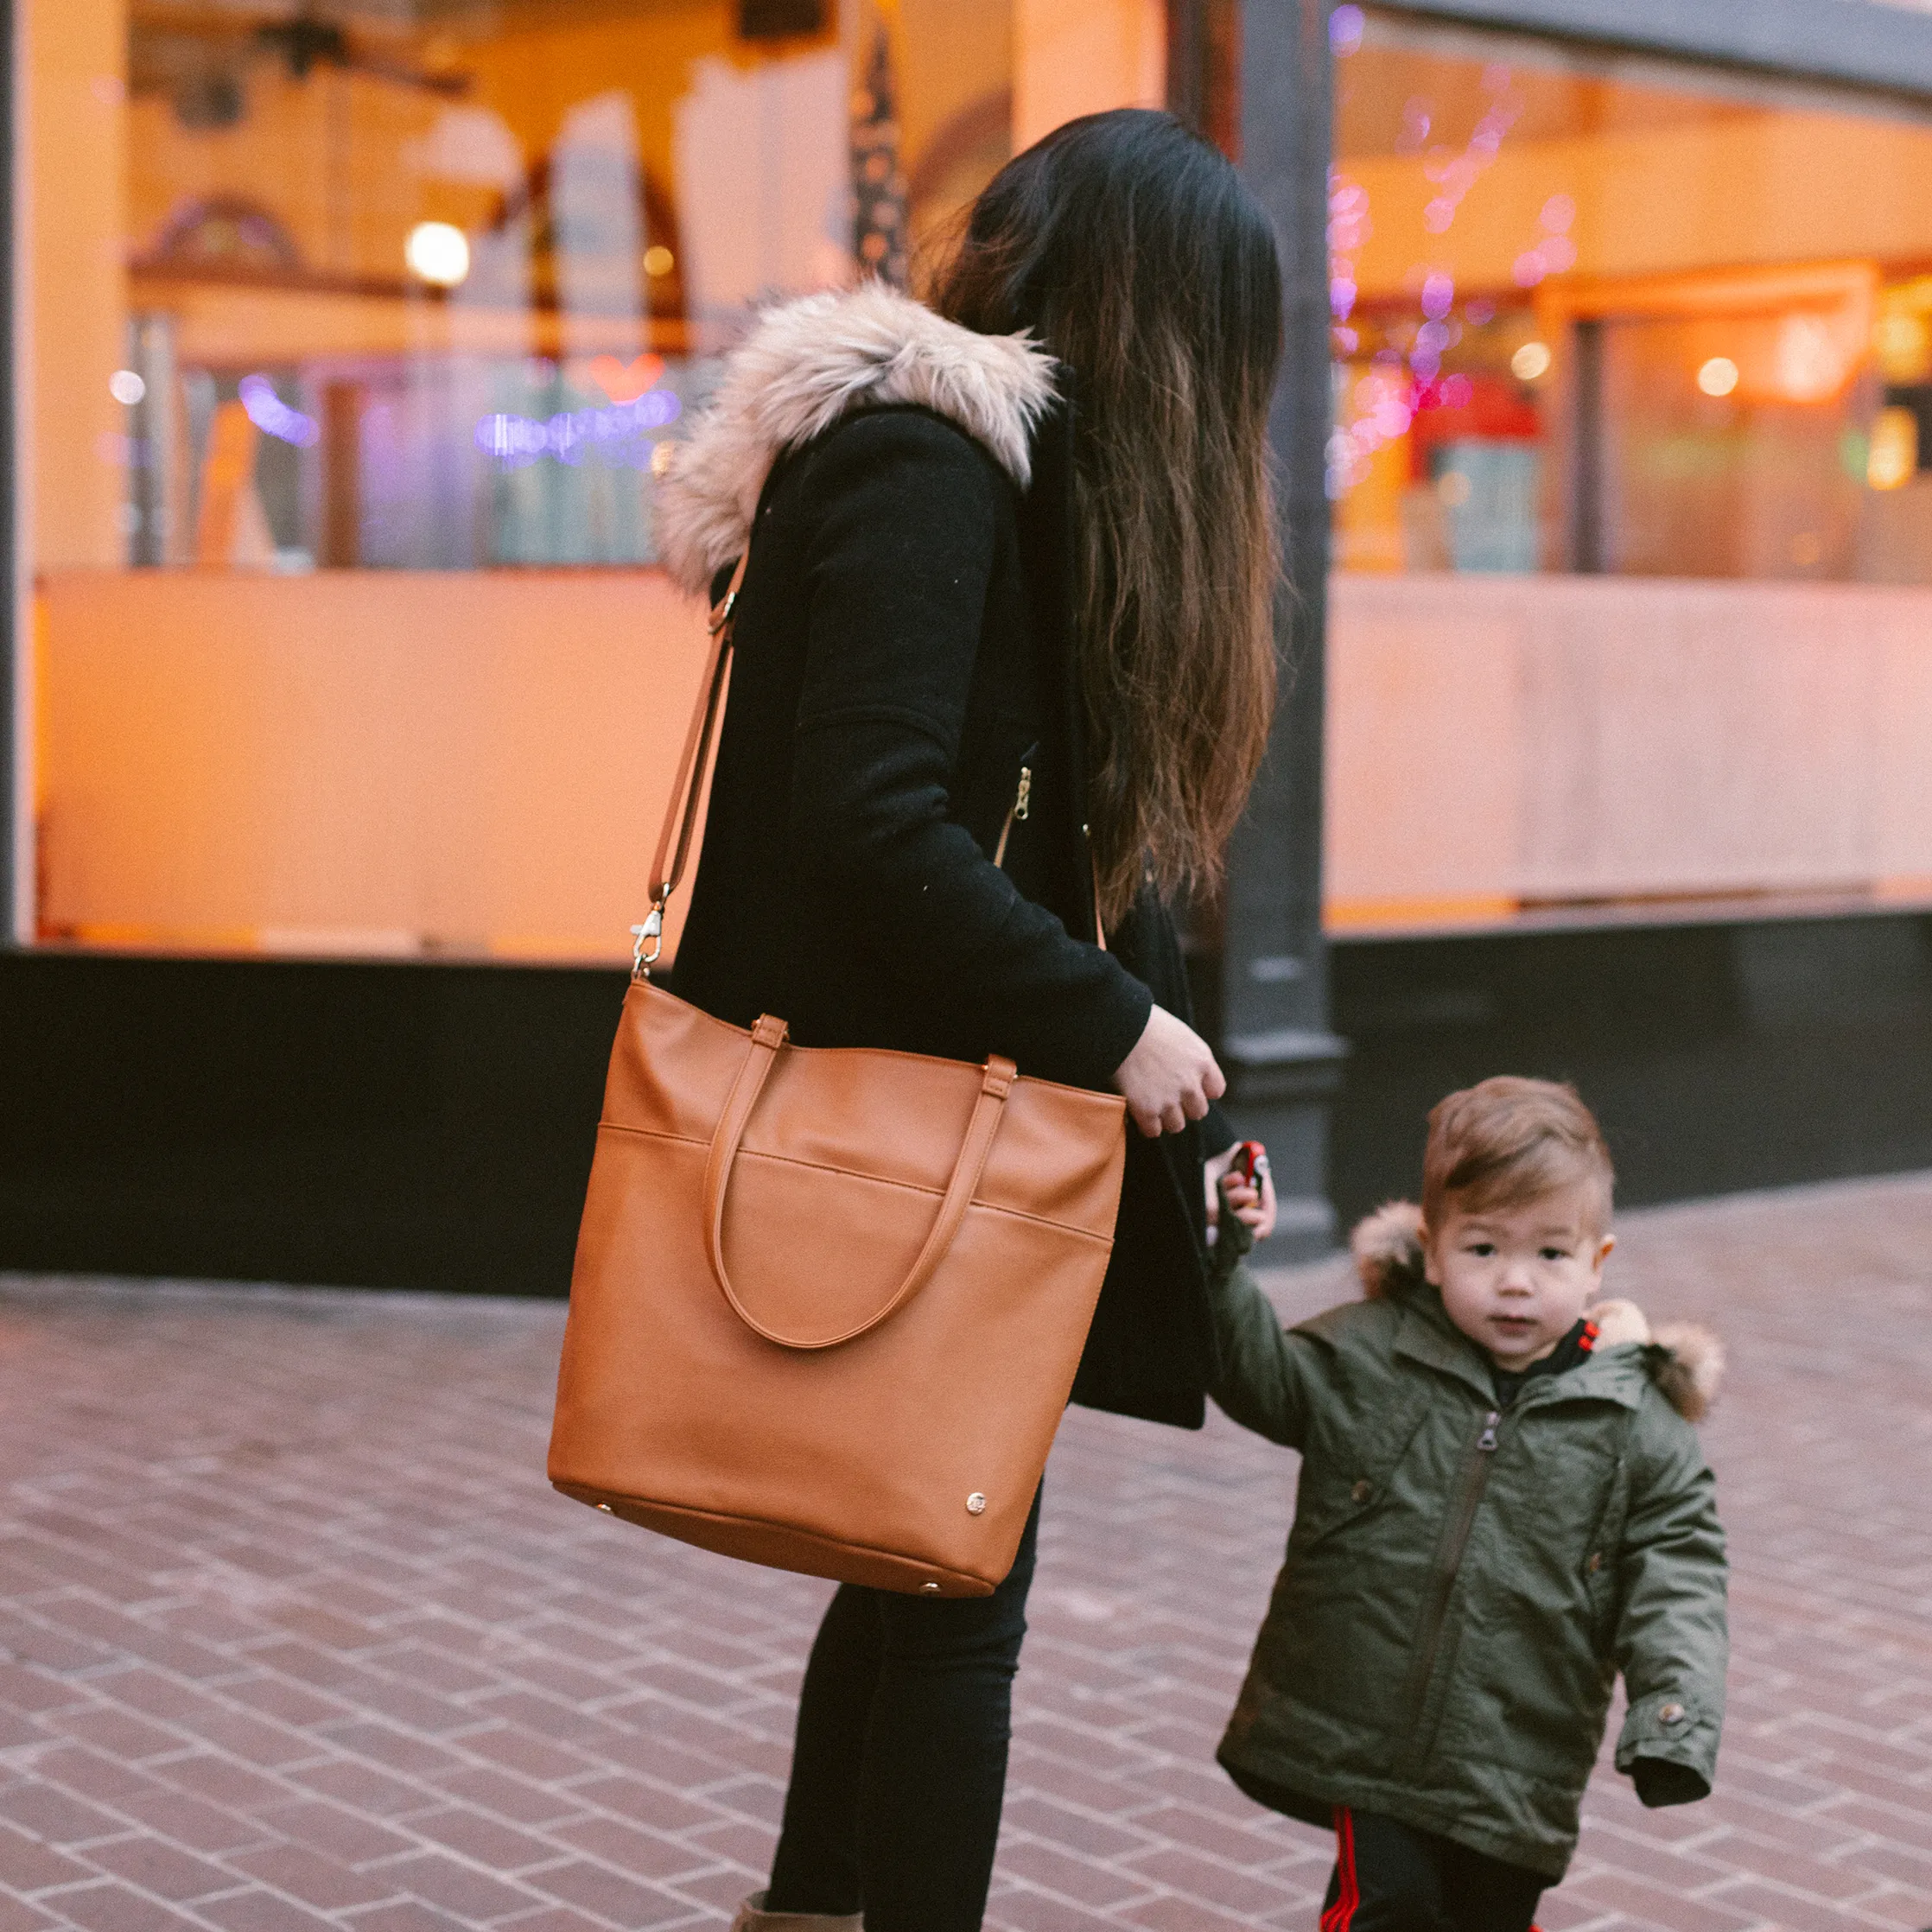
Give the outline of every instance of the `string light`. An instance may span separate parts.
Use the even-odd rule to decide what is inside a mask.
[[[1354,257],[1372,232],[1368,191],[1331,166],[1329,177],[1329,286],[1331,309],[1335,323],[1334,346],[1338,355],[1350,355],[1359,347],[1359,333],[1348,325],[1359,292]]]
[[[1494,162],[1504,137],[1520,112],[1520,104],[1503,98],[1511,79],[1506,67],[1486,68],[1484,81],[1496,97],[1478,123],[1462,155],[1448,159],[1445,149],[1434,150],[1424,164],[1424,174],[1437,187],[1437,193],[1423,209],[1423,225],[1431,233],[1440,234],[1449,228],[1461,203],[1479,176]]]
[[[1520,287],[1534,287],[1547,276],[1574,266],[1579,254],[1569,232],[1576,218],[1577,205],[1571,196],[1560,194],[1549,197],[1540,213],[1539,225],[1543,232],[1537,243],[1517,257],[1513,268],[1513,277]]]
[[[609,464],[652,469],[655,445],[643,432],[667,425],[680,415],[680,400],[670,391],[654,390],[633,401],[607,408],[556,413],[545,421],[504,411],[486,416],[475,425],[474,447],[507,469],[518,469],[547,456],[572,466],[579,465],[594,451]]]
[[[320,427],[315,419],[283,403],[267,378],[260,374],[244,375],[238,385],[238,396],[249,419],[264,433],[298,448],[311,448],[320,440]]]

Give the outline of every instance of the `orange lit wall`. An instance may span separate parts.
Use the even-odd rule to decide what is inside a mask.
[[[703,617],[656,572],[324,573],[294,578],[194,571],[52,573],[41,590],[42,933],[86,942],[295,951],[620,958],[645,907],[651,852],[702,660]]]
[[[1164,106],[1166,76],[1166,8],[1163,0],[1014,0],[1015,37],[1014,146],[1016,152],[1071,118],[1125,105]]]
[[[1932,593],[1921,588],[1592,577],[1338,575],[1331,581],[1329,609],[1325,893],[1331,930],[1392,931],[1507,921],[1521,910],[1611,900],[1824,895],[1882,903],[1932,903]]]
[[[460,354],[494,357],[564,353],[563,327],[555,310],[534,312],[372,295],[316,293],[301,289],[230,288],[143,273],[137,283],[143,305],[164,309],[176,321],[178,352],[183,363],[229,369],[331,357],[438,357]],[[629,315],[569,317],[570,348],[631,353],[639,346],[639,323]],[[685,347],[685,332],[676,325],[651,327],[650,343],[659,353],[678,353]]]
[[[1651,274],[1728,265],[1873,257],[1888,262],[1932,257],[1932,130],[1880,118],[1785,111],[1572,138],[1503,141],[1495,161],[1473,184],[1446,233],[1429,233],[1421,217],[1433,193],[1420,157],[1340,158],[1344,172],[1369,192],[1373,226],[1356,260],[1363,300],[1412,295],[1424,264],[1447,266],[1461,286],[1510,288],[1516,257],[1539,239],[1538,215],[1551,195],[1567,193],[1578,204],[1573,230],[1579,273],[1602,276]]]
[[[43,565],[109,564],[120,559],[125,546],[119,519],[124,488],[124,412],[107,391],[107,377],[126,359],[127,308],[124,270],[125,38],[122,8],[65,0],[28,0],[21,28],[34,91],[25,159],[27,222],[24,241],[35,264],[29,300],[29,433],[34,486],[26,519],[32,557]]]

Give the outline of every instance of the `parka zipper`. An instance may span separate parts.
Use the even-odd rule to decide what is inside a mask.
[[[994,856],[995,866],[1002,866],[1014,823],[1026,820],[1030,814],[1030,796],[1033,777],[1030,763],[1023,763],[1020,767],[1016,793],[1005,817]],[[1025,754],[1029,760],[1038,753],[1036,747]]]
[[[1403,1732],[1409,1736],[1412,1757],[1420,1749],[1420,1740],[1414,1735],[1421,1721],[1449,1605],[1497,1448],[1501,1411],[1492,1408],[1486,1412],[1481,1431],[1467,1455],[1454,1497],[1448,1525],[1433,1575],[1404,1694]]]

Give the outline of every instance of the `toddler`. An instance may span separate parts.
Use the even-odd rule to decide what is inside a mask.
[[[1541,1892],[1564,1875],[1618,1672],[1630,1701],[1614,1760],[1649,1807],[1694,1802],[1710,1792],[1723,1713],[1726,1649],[1725,1542],[1695,1430],[1722,1366],[1715,1338],[1688,1325],[1652,1332],[1631,1304],[1596,1300],[1611,1247],[1611,1162],[1595,1121],[1572,1089],[1503,1077],[1447,1096],[1430,1114],[1422,1207],[1387,1206],[1357,1229],[1352,1246],[1366,1295],[1287,1331],[1241,1259],[1258,1198],[1251,1187],[1224,1183],[1213,1288],[1222,1364],[1215,1397],[1231,1418],[1303,1455],[1287,1554],[1218,1758],[1239,1787],[1260,1803],[1337,1833],[1322,1932],[1528,1932]]]

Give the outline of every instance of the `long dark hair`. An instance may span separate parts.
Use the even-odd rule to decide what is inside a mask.
[[[1166,112],[1124,109],[1071,121],[1007,163],[979,196],[931,293],[939,312],[983,334],[1029,330],[1071,372],[1074,397],[1078,652],[1092,747],[1091,805],[1103,912],[1117,920],[1135,898],[1147,867],[1162,893],[1217,884],[1225,846],[1265,749],[1277,672],[1271,615],[1279,563],[1267,459],[1266,418],[1282,343],[1281,270],[1269,221],[1225,157]]]

